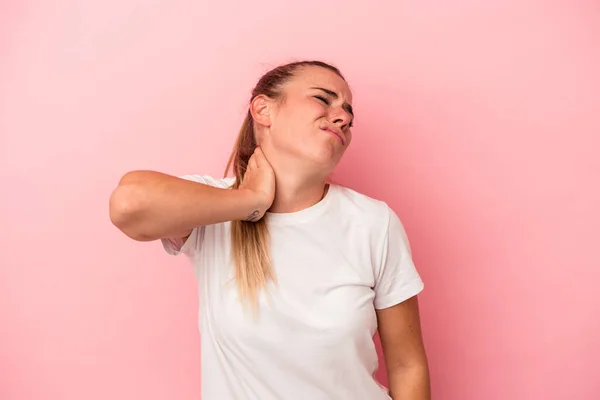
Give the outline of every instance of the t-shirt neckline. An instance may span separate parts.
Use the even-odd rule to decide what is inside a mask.
[[[298,211],[286,213],[276,213],[268,212],[265,214],[266,220],[268,224],[275,224],[279,225],[284,224],[292,224],[310,221],[323,214],[329,204],[332,200],[334,193],[337,189],[338,186],[330,183],[327,191],[323,199],[311,206]]]

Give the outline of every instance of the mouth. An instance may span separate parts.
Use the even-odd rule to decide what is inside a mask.
[[[337,137],[344,146],[345,144],[345,140],[342,133],[334,128],[326,126],[327,127],[320,128],[323,130]]]

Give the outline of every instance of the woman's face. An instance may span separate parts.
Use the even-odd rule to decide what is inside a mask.
[[[327,174],[337,165],[352,140],[351,127],[353,118],[352,107],[352,95],[348,86],[344,80],[332,71],[319,67],[309,66],[297,71],[294,78],[283,87],[284,101],[270,105],[270,125],[262,140],[266,148],[279,158],[284,157],[292,157],[308,168],[317,168]]]

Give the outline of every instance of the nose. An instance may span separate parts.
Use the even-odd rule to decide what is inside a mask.
[[[343,129],[350,123],[352,119],[352,115],[342,108],[340,107],[339,107],[332,111],[331,120],[332,124],[336,125],[338,128]]]

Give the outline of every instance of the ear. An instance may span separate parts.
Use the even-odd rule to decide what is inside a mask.
[[[250,111],[254,121],[259,124],[266,127],[271,127],[271,120],[272,100],[264,95],[257,95],[252,101],[250,105]]]

